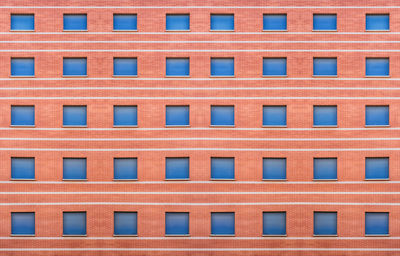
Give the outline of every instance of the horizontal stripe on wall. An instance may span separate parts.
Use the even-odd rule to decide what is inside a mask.
[[[128,52],[132,53],[141,52],[147,52],[151,53],[156,52],[165,52],[169,53],[174,52],[219,52],[227,53],[240,52],[253,52],[257,53],[266,52],[277,52],[281,53],[292,52],[298,52],[300,53],[307,52],[363,52],[367,53],[378,52],[400,53],[400,49],[0,49],[0,52],[9,52],[14,53],[21,52],[25,53],[36,52],[102,52],[109,52],[113,53],[118,52]]]
[[[212,90],[257,90],[261,91],[266,90],[347,90],[354,91],[361,90],[359,91],[372,90],[400,90],[400,87],[343,87],[94,87],[78,87],[0,87],[0,91],[5,90],[41,90],[57,91],[60,90],[117,90],[161,90],[159,91],[168,90],[190,90],[203,90],[207,91]]]
[[[302,191],[290,192],[169,192],[165,191],[159,192],[107,192],[103,191],[97,192],[90,192],[84,191],[82,192],[0,192],[0,195],[295,195],[299,194],[306,195],[360,195],[400,195],[400,192],[306,192]],[[16,182],[17,184],[20,182]]]
[[[0,6],[0,9],[396,9],[400,8],[400,6]]]
[[[377,97],[114,97],[109,97],[0,97],[0,100],[400,100],[400,97],[387,97],[383,96]]]

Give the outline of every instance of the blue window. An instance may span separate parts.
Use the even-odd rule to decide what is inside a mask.
[[[63,161],[63,179],[66,180],[83,180],[87,178],[86,159],[87,158],[64,158]]]
[[[14,179],[35,179],[35,159],[33,158],[22,158],[12,157],[11,160],[11,178]]]
[[[366,115],[365,120],[366,126],[388,126],[389,124],[389,106],[366,106]]]
[[[313,125],[316,126],[336,126],[337,124],[337,106],[314,106],[313,111]]]
[[[114,14],[113,17],[113,30],[130,31],[136,31],[137,29],[137,15],[135,14]]]
[[[365,161],[365,178],[368,179],[389,179],[389,158],[385,157],[381,157],[383,158],[366,158]]]
[[[136,180],[137,178],[137,158],[114,158],[114,179],[117,180]]]
[[[314,158],[314,179],[317,180],[336,180],[337,178],[337,158]]]
[[[78,30],[87,30],[87,15],[85,14],[64,14],[63,17],[63,28],[65,31],[69,30],[73,31]]]
[[[214,31],[233,31],[234,29],[234,15],[232,14],[211,14],[210,21],[210,29]]]
[[[183,212],[167,212],[165,215],[165,235],[189,235],[189,213]]]
[[[11,125],[16,126],[31,126],[35,125],[35,111],[34,106],[11,106]]]
[[[114,106],[114,126],[137,126],[137,106]]]
[[[211,76],[234,76],[234,58],[211,58]]]
[[[211,125],[216,126],[234,126],[234,106],[211,106]]]
[[[166,17],[166,30],[169,31],[181,31],[190,30],[190,18],[189,14],[167,14]]]
[[[211,160],[211,179],[234,179],[235,177],[235,171],[234,158],[228,157],[230,158],[222,157],[212,157]]]
[[[85,58],[63,58],[63,76],[86,76],[87,74],[87,59]]]
[[[137,58],[114,58],[114,68],[113,66],[114,74],[112,75],[117,76],[137,76]]]
[[[264,212],[263,215],[263,235],[286,235],[286,212]]]
[[[231,212],[213,212],[215,213],[211,213],[211,234],[214,235],[234,235],[235,233],[235,213]]]
[[[314,212],[314,235],[337,235],[337,213],[335,212]]]
[[[287,30],[287,15],[285,14],[264,14],[263,17],[263,30],[267,31],[282,30]]]
[[[263,58],[263,76],[286,76],[287,74],[287,69],[286,58]]]
[[[190,69],[189,58],[167,58],[166,61],[166,76],[189,76],[190,74]]]
[[[389,76],[389,58],[366,58],[366,76]]]
[[[11,30],[14,31],[32,31],[35,29],[34,26],[34,15],[32,14],[11,14]]]
[[[176,157],[168,157],[170,158],[166,158],[166,175],[165,173],[166,179],[189,179],[189,158],[187,157],[180,158]]]
[[[266,180],[271,180],[269,179],[276,180],[274,179],[281,180],[285,180],[286,178],[286,158],[264,158],[263,161],[263,179]]]
[[[125,236],[132,235],[137,235],[137,213],[135,212],[114,212],[114,235],[127,235]]]
[[[86,106],[63,106],[63,125],[66,126],[86,126],[87,124],[87,113]]]
[[[188,126],[189,124],[189,106],[167,106],[166,109],[166,125],[169,126]]]
[[[34,58],[11,58],[11,76],[34,76],[35,74],[35,69]]]
[[[286,106],[263,106],[263,126],[286,126]]]
[[[366,212],[365,215],[365,235],[388,235],[389,233],[389,213],[387,212]]]
[[[63,235],[86,235],[86,212],[63,212]]]
[[[313,61],[313,75],[316,76],[337,76],[337,58],[314,58]]]
[[[313,30],[320,31],[333,30],[337,30],[337,18],[336,14],[314,14],[313,17]]]
[[[35,235],[35,213],[31,212],[12,212],[11,215],[11,234],[14,235]]]
[[[389,30],[390,28],[389,19],[389,15],[387,14],[367,14],[366,17],[366,30],[369,31],[382,31]]]

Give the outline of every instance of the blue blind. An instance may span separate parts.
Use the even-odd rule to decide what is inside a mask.
[[[314,106],[313,111],[313,125],[316,126],[336,126],[337,124],[337,107],[335,106]]]
[[[85,58],[64,58],[63,61],[63,75],[66,76],[86,76],[87,74],[87,59]]]
[[[366,158],[365,161],[365,178],[368,179],[388,179],[389,177],[389,158],[385,157],[381,158]]]
[[[11,125],[23,126],[24,125],[35,125],[35,113],[34,106],[12,106],[11,109]]]
[[[335,212],[314,212],[314,235],[337,235],[337,213]]]
[[[337,30],[337,18],[336,14],[314,14],[313,17],[313,30]]]
[[[211,178],[214,179],[233,179],[235,178],[234,167],[234,158],[230,158],[212,157],[211,160]]]
[[[86,212],[63,212],[63,235],[86,235]]]
[[[263,235],[286,235],[286,212],[264,212],[263,215]]]
[[[389,21],[389,15],[387,14],[367,14],[366,17],[366,29],[367,31],[382,30],[389,30],[390,26]]]
[[[165,234],[168,235],[188,235],[189,233],[189,213],[177,213],[167,212],[165,215]]]
[[[210,25],[210,29],[213,30],[220,30],[225,31],[223,30],[233,31],[234,29],[234,15],[232,14],[211,14]]]
[[[314,58],[313,61],[313,75],[316,76],[337,76],[337,58]]]
[[[286,106],[264,106],[263,109],[263,126],[286,126]]]
[[[365,215],[365,234],[368,235],[388,235],[389,233],[389,213],[385,212],[366,212]]]
[[[189,58],[167,58],[166,61],[166,76],[189,76],[190,72],[190,69]]]
[[[181,125],[189,125],[189,106],[167,106],[166,109],[166,125],[176,126]]]
[[[389,76],[389,58],[366,58],[366,76]]]
[[[263,179],[286,179],[286,158],[264,158],[263,161]]]
[[[87,175],[86,164],[86,158],[64,158],[63,161],[63,179],[86,179]]]
[[[189,179],[189,158],[186,157],[182,158],[177,158],[173,157],[175,158],[166,158],[166,179]]]
[[[285,14],[264,14],[263,17],[263,30],[287,30],[287,15]]]
[[[137,158],[114,158],[114,179],[119,179],[123,180],[125,179],[132,180],[136,180],[137,178]]]
[[[166,17],[166,30],[172,31],[177,30],[190,30],[190,16],[187,14],[167,14]]]
[[[389,125],[389,106],[366,106],[366,125]]]
[[[87,124],[87,113],[86,106],[64,106],[63,109],[63,125],[66,126],[86,126]]]
[[[137,235],[137,213],[135,212],[114,212],[114,234],[117,235]]]
[[[87,15],[85,14],[64,14],[63,19],[63,29],[66,30],[87,30]]]
[[[137,106],[114,106],[114,126],[137,126]]]
[[[232,126],[234,125],[234,106],[211,106],[211,125],[220,125],[225,126],[223,125]]]
[[[284,76],[287,74],[286,59],[287,58],[263,58],[263,76]]]
[[[235,233],[235,214],[230,212],[222,212],[218,213],[211,213],[211,234],[214,235],[234,235]]]
[[[14,179],[35,179],[35,159],[33,158],[18,158],[12,157],[11,160],[11,178]]]
[[[137,30],[137,15],[135,14],[114,14],[113,17],[113,30],[128,30],[133,31]]]
[[[35,235],[35,213],[31,212],[14,212],[12,213],[11,214],[11,234],[14,235]]]
[[[114,58],[114,75],[117,76],[137,76],[137,58]]]
[[[211,76],[234,76],[234,59],[232,58],[211,58]]]
[[[11,58],[11,76],[33,76],[35,75],[35,71],[34,58]]]
[[[22,31],[31,31],[35,29],[34,26],[34,15],[32,14],[12,14],[11,17],[11,30]]]
[[[337,179],[337,158],[314,158],[314,179]]]

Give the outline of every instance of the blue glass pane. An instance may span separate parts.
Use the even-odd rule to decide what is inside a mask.
[[[83,76],[87,75],[87,59],[85,58],[64,58],[63,61],[63,75],[66,76]]]
[[[23,31],[34,30],[34,15],[32,14],[12,14],[11,17],[11,30],[19,30]]]
[[[66,126],[86,126],[87,122],[87,115],[86,106],[64,106],[63,109],[63,125]]]
[[[365,178],[368,179],[388,179],[389,177],[389,158],[384,157],[386,158],[366,158],[365,165]]]
[[[211,58],[211,76],[234,76],[234,59],[232,58]]]
[[[35,125],[35,113],[34,106],[12,106],[11,109],[11,125]]]
[[[87,175],[86,166],[86,159],[84,158],[64,158],[63,161],[63,179],[86,179]]]
[[[137,15],[135,14],[114,14],[113,17],[113,30],[137,30]]]
[[[314,158],[314,179],[337,179],[337,159],[335,158]]]
[[[136,126],[137,124],[137,107],[135,106],[114,106],[114,126]]]
[[[210,22],[211,24],[210,29],[213,30],[234,30],[234,15],[232,14],[212,14],[211,17]]]
[[[366,58],[366,76],[389,76],[389,58]]]
[[[14,179],[35,179],[35,159],[33,158],[13,158],[15,157],[11,158],[11,178]]]
[[[266,126],[286,126],[286,106],[264,106],[263,109],[263,125]]]
[[[137,235],[137,213],[135,212],[114,212],[114,234],[117,235]]]
[[[166,30],[189,30],[190,28],[190,16],[187,14],[167,14],[166,17]]]
[[[385,212],[368,212],[370,213],[365,213],[365,234],[368,235],[388,235],[389,233],[389,213]]]
[[[366,106],[366,125],[389,125],[389,107],[387,106]]]
[[[189,58],[167,58],[166,61],[166,76],[189,76],[190,72],[190,69]]]
[[[114,158],[114,179],[137,179],[137,158]]]
[[[263,215],[263,235],[286,235],[286,213],[284,212],[264,212]]]
[[[234,235],[235,233],[235,214],[233,213],[211,213],[211,234],[216,235]]]
[[[189,158],[184,157],[186,158],[166,158],[166,179],[189,179]]]
[[[313,125],[316,126],[336,126],[337,124],[337,107],[335,106],[314,106],[313,119]]]
[[[287,74],[286,67],[286,58],[263,58],[263,76],[284,76]]]
[[[390,25],[389,24],[389,15],[387,14],[367,14],[366,17],[366,30],[389,30]]]
[[[19,212],[17,213],[11,213],[11,234],[14,235],[35,235],[35,213],[29,212],[30,213],[23,212]]]
[[[188,235],[189,233],[189,213],[166,213],[165,218],[165,234],[168,235]]]
[[[324,14],[314,14],[313,17],[313,30],[336,30],[337,28],[337,19],[336,14],[328,14],[330,15]]]
[[[170,125],[174,126],[179,125],[189,125],[189,106],[167,106],[166,109],[166,125]]]
[[[211,178],[214,179],[233,179],[235,178],[234,167],[234,158],[211,158]]]
[[[33,76],[35,75],[34,64],[34,58],[12,58],[11,61],[11,76]]]
[[[314,235],[337,235],[337,213],[335,212],[314,212]]]
[[[66,30],[87,30],[87,15],[85,14],[64,14],[63,19],[63,29]]]
[[[64,212],[63,215],[63,235],[86,235],[86,212]]]
[[[336,76],[337,74],[337,58],[314,58],[313,63],[313,75],[316,76]]]
[[[137,76],[137,58],[114,58],[114,75],[117,76]]]
[[[263,179],[286,179],[286,158],[264,158],[263,161]]]
[[[287,15],[285,14],[264,14],[263,17],[263,30],[286,30],[287,28]]]
[[[232,106],[211,106],[211,125],[224,125],[233,126],[234,124],[234,107]]]

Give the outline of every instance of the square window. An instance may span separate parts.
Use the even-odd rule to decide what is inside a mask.
[[[189,58],[166,58],[166,76],[189,76],[190,74],[190,65]]]
[[[190,18],[189,14],[167,14],[166,17],[166,30],[169,31],[185,31],[190,30]]]
[[[14,235],[35,235],[35,213],[33,212],[12,212],[11,215],[11,234]]]
[[[234,126],[234,106],[211,106],[211,125],[214,126]]]
[[[318,31],[326,31],[337,30],[337,15],[335,14],[314,14],[313,17],[313,30]]]
[[[230,180],[235,178],[235,171],[234,158],[232,157],[212,157],[211,160],[211,179],[228,179]]]
[[[137,58],[114,58],[114,64],[113,71],[114,71],[113,75],[116,76],[137,76]]]
[[[314,235],[337,235],[337,213],[335,212],[314,212]]]
[[[137,158],[114,158],[114,179],[117,180],[137,180]]]
[[[389,235],[389,213],[387,212],[366,212],[365,215],[365,235]]]
[[[376,158],[370,158],[370,157],[365,159],[365,178],[368,179],[389,179],[389,159],[388,157]]]
[[[337,126],[337,106],[314,106],[313,111],[313,125],[316,126]]]
[[[11,179],[24,179],[22,180],[29,179],[35,179],[35,159],[33,158],[28,158],[22,157],[24,158],[18,157],[12,157],[11,160]]]
[[[263,179],[266,180],[286,180],[286,158],[263,158]]]
[[[389,76],[389,58],[366,58],[366,76]]]
[[[287,70],[286,58],[263,58],[263,76],[286,76],[287,74]]]
[[[313,61],[313,75],[316,76],[337,76],[337,58],[314,58]]]
[[[185,212],[166,212],[165,215],[165,235],[189,235],[189,213]]]
[[[366,115],[365,120],[366,126],[388,126],[389,124],[389,106],[366,106]]]
[[[63,126],[86,126],[87,124],[87,113],[86,106],[63,106]]]
[[[234,15],[232,14],[211,14],[210,19],[210,29],[213,31],[233,31],[234,29]]]
[[[114,106],[114,126],[137,126],[137,106]]]
[[[287,30],[287,15],[285,14],[264,14],[263,17],[263,30],[266,31],[274,31]]]
[[[263,126],[286,126],[286,106],[263,106]]]
[[[35,110],[34,106],[11,106],[11,125],[14,126],[34,126],[35,124]]]
[[[87,74],[87,59],[85,58],[63,58],[63,76],[86,76]]]
[[[286,212],[264,212],[263,215],[263,235],[286,235]]]
[[[137,235],[137,213],[135,212],[114,212],[114,235],[123,235],[127,236],[131,235]]]
[[[176,157],[167,157],[166,160],[166,165],[165,169],[166,173],[165,176],[167,180],[170,179],[174,179],[172,180],[179,179],[189,179],[189,158],[187,157],[180,158]]]
[[[234,58],[211,58],[211,76],[234,76]]]
[[[35,74],[35,69],[34,58],[11,58],[11,76],[34,76]]]
[[[66,180],[86,180],[87,176],[87,171],[86,158],[63,158],[63,179]]]
[[[166,106],[166,125],[169,126],[188,126],[189,124],[189,106]]]
[[[87,15],[85,14],[64,14],[63,17],[63,30],[66,31],[76,31],[87,30]]]
[[[63,235],[86,235],[86,212],[63,212]]]
[[[34,15],[32,14],[11,14],[11,30],[14,31],[32,31],[35,29],[34,26]]]
[[[137,15],[135,14],[114,14],[113,17],[113,30],[120,31],[136,31],[137,29]]]
[[[390,29],[389,18],[389,14],[367,14],[366,17],[366,30],[369,31],[387,31]]]
[[[337,178],[337,158],[314,158],[314,180],[336,180]]]
[[[235,213],[231,212],[215,212],[211,213],[211,234],[214,235],[234,235],[235,233]]]

